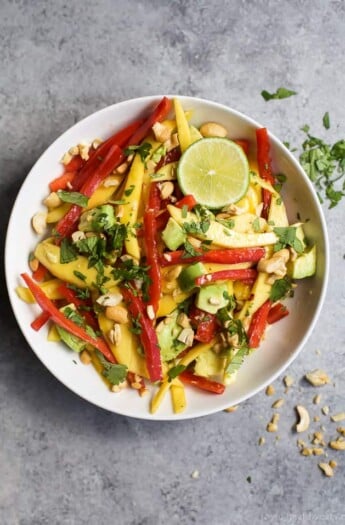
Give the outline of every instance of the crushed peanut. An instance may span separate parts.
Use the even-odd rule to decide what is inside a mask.
[[[327,463],[319,463],[318,465],[319,467],[327,477],[332,477],[334,474],[333,468]]]
[[[260,446],[264,445],[266,441],[265,438],[266,437],[260,437],[258,441],[259,446]]]
[[[343,437],[338,437],[337,439],[330,442],[329,444],[330,448],[334,449],[335,450],[339,450],[344,451],[345,449],[345,439],[341,438]]]
[[[328,415],[329,413],[329,408],[328,406],[324,406],[322,409],[322,412],[324,415]]]
[[[277,400],[272,404],[272,408],[277,409],[281,407],[284,403],[285,402],[284,399],[281,398]]]
[[[329,463],[330,467],[333,468],[337,467],[338,465],[338,463],[334,460],[330,460]]]
[[[321,394],[318,394],[314,396],[313,401],[314,404],[319,404],[321,401]]]
[[[309,426],[310,422],[310,417],[308,412],[306,408],[300,405],[296,405],[296,410],[299,416],[299,421],[296,425],[296,431],[299,432],[303,432],[307,430]]]
[[[339,422],[344,420],[345,418],[345,412],[342,412],[331,416],[331,420],[334,422]]]
[[[230,413],[234,412],[238,409],[238,405],[234,405],[234,406],[229,407],[224,410],[226,412]]]
[[[284,383],[287,388],[291,387],[294,384],[294,380],[292,376],[288,375],[283,378]]]
[[[320,369],[315,369],[305,375],[305,379],[311,384],[316,387],[322,386],[330,383],[330,379],[326,372]]]
[[[271,396],[275,394],[275,389],[273,385],[268,385],[266,388],[265,392],[267,396]]]
[[[343,436],[345,436],[345,427],[337,427],[337,429],[336,429],[338,433],[339,433]]]

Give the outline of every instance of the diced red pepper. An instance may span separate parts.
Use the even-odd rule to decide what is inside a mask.
[[[161,265],[162,267],[178,264],[191,264],[197,262],[201,262],[225,264],[233,264],[247,262],[258,262],[266,253],[265,248],[261,247],[254,247],[252,248],[218,249],[201,252],[197,256],[189,257],[184,257],[184,251],[182,250],[164,253],[160,260]]]
[[[38,282],[42,282],[47,274],[48,271],[47,270],[40,262],[38,266],[38,267],[32,274],[33,279]]]
[[[77,325],[65,316],[45,294],[39,286],[32,280],[27,273],[20,274],[33,295],[36,301],[43,311],[49,313],[52,321],[72,334],[80,338],[84,341],[90,344],[99,350],[110,363],[115,363],[116,361],[111,351],[105,341],[99,337],[94,338],[87,333],[85,329]]]
[[[248,331],[248,340],[250,348],[256,348],[258,347],[263,336],[267,325],[268,314],[270,309],[272,305],[272,302],[269,298],[254,314],[251,321]]]
[[[144,240],[147,263],[149,267],[148,274],[150,278],[150,283],[148,291],[149,300],[148,304],[153,306],[155,314],[157,311],[161,293],[161,274],[159,260],[157,238],[157,229],[154,209],[146,209],[144,216]]]
[[[170,215],[168,211],[166,210],[163,211],[163,212],[159,214],[156,218],[156,221],[157,231],[160,231],[164,229],[169,219]]]
[[[162,370],[160,350],[156,333],[152,322],[148,317],[146,309],[142,299],[137,294],[138,292],[127,286],[121,286],[121,292],[132,319],[135,319],[141,328],[140,339],[143,346],[146,359],[147,368],[151,382],[159,381],[162,377]]]
[[[269,311],[267,320],[268,324],[273,324],[288,315],[289,315],[289,311],[286,306],[281,303],[277,303],[271,307]]]
[[[196,330],[195,335],[195,339],[200,342],[208,343],[212,340],[215,335],[217,328],[217,320],[215,315],[206,312],[194,306],[190,310],[188,315],[191,321],[191,324],[194,330]]]
[[[49,187],[52,192],[56,192],[59,190],[64,190],[68,185],[68,184],[72,182],[75,175],[75,172],[64,172],[62,175],[56,178],[49,183]]]
[[[39,331],[50,318],[50,313],[46,311],[42,311],[36,319],[31,323],[31,327],[36,331]]]
[[[78,174],[77,174],[72,183],[72,187],[74,191],[79,191],[87,180],[99,167],[112,146],[116,145],[123,149],[130,138],[141,125],[144,121],[143,119],[135,121],[123,129],[113,135],[100,145],[97,149],[93,151],[88,160]]]
[[[98,168],[89,179],[85,182],[79,192],[86,196],[90,197],[105,178],[107,176],[120,164],[123,159],[123,154],[121,149],[117,145],[113,145],[109,150],[106,156]],[[82,209],[79,205],[73,205],[72,206],[65,216],[59,221],[56,227],[56,232],[59,237],[58,241],[74,232],[76,223],[81,215]]]
[[[262,179],[268,182],[273,185],[275,182],[271,164],[270,149],[270,144],[269,139],[268,132],[266,128],[261,128],[256,130],[257,148],[257,158],[259,174]],[[263,201],[263,208],[261,214],[263,218],[267,219],[271,200],[271,193],[266,189],[262,189]]]
[[[137,130],[128,141],[127,146],[139,144],[147,135],[151,129],[154,124],[163,120],[168,114],[172,106],[171,100],[164,96],[151,114]]]
[[[193,195],[187,195],[175,203],[175,206],[179,208],[183,208],[185,205],[188,210],[189,211],[194,208],[195,205],[196,207],[197,202]]]
[[[246,155],[247,157],[249,153],[249,142],[245,139],[235,139],[234,142],[240,146],[243,150]]]
[[[223,394],[225,390],[225,386],[222,384],[217,382],[198,375],[191,373],[193,372],[185,371],[178,376],[181,381],[188,384],[209,392],[217,394]]]
[[[235,269],[223,270],[203,275],[195,279],[195,286],[202,286],[208,284],[212,282],[223,280],[230,280],[235,281],[248,280],[255,281],[257,274],[257,270],[249,268],[251,269]]]
[[[91,305],[87,302],[80,299],[74,291],[65,284],[61,284],[58,289],[59,293],[63,296],[68,303],[73,303],[79,311],[79,312],[85,320],[86,324],[92,327],[93,329],[98,330],[99,328],[98,324],[95,318],[90,311],[86,309]]]
[[[162,157],[158,163],[155,168],[155,172],[158,172],[161,168],[167,164],[174,162],[176,162],[180,159],[181,155],[181,150],[179,146],[177,146],[166,153],[166,155]]]

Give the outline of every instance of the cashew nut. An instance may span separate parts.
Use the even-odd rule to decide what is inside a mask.
[[[159,122],[156,122],[152,127],[153,132],[157,141],[160,142],[164,143],[166,141],[170,139],[171,133],[171,129],[163,124]]]
[[[126,308],[120,305],[116,305],[118,306],[107,306],[105,312],[106,317],[111,320],[115,321],[117,323],[124,324],[128,322],[128,312]]]
[[[316,369],[306,374],[305,377],[309,383],[316,387],[318,386],[322,386],[326,384],[330,383],[330,379],[326,372],[320,369]]]
[[[56,192],[52,192],[44,199],[43,203],[49,208],[55,208],[61,205],[62,201],[61,200]]]
[[[103,306],[110,307],[114,307],[118,305],[122,300],[122,295],[119,293],[109,293],[99,296],[98,299],[95,301],[99,304]]]
[[[258,271],[276,275],[279,277],[284,277],[287,271],[286,264],[289,258],[290,254],[289,250],[283,249],[274,253],[271,258],[267,259],[261,259],[258,264]]]
[[[40,235],[43,234],[46,228],[46,222],[47,214],[43,212],[40,212],[35,214],[32,218],[32,226],[35,232]]]
[[[297,407],[296,405],[296,410],[299,416],[299,421],[296,425],[296,431],[300,433],[305,431],[308,429],[310,422],[310,417],[308,412],[304,406],[298,405]]]
[[[161,198],[164,200],[168,198],[174,191],[174,185],[171,181],[167,181],[165,182],[159,183],[158,188],[159,186],[160,194]]]
[[[203,124],[200,129],[200,132],[203,137],[226,137],[227,135],[227,130],[221,125],[217,123],[212,122],[208,122],[208,123]]]

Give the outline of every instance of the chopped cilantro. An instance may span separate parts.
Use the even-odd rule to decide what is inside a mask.
[[[195,250],[195,249],[191,243],[187,240],[186,240],[184,244],[184,253],[182,257],[185,258],[198,256],[199,254],[199,252]]]
[[[225,373],[228,375],[232,375],[233,373],[237,372],[243,363],[245,355],[246,356],[249,352],[249,348],[246,346],[244,346],[238,350],[235,355],[229,358],[229,361],[225,369]]]
[[[90,296],[90,290],[87,288],[80,288],[72,284],[67,284],[68,288],[69,288],[75,292],[76,296],[77,297],[82,300],[88,299]]]
[[[261,93],[261,94],[265,101],[267,101],[275,99],[282,99],[290,97],[297,94],[297,92],[288,89],[283,87],[281,87],[277,89],[275,93],[270,93],[264,89]]]
[[[77,270],[74,270],[73,272],[76,277],[81,280],[84,281],[86,280],[86,276],[82,273]]]
[[[253,231],[257,233],[258,231],[259,233],[261,229],[260,225],[260,221],[259,217],[257,217],[253,220],[252,225]]]
[[[61,264],[65,264],[77,259],[78,255],[76,250],[74,246],[72,244],[67,238],[63,238],[61,242],[60,249],[60,262]]]
[[[86,196],[78,192],[74,192],[62,190],[58,190],[57,194],[62,201],[65,202],[75,204],[82,207],[86,207],[88,203],[89,198]]]
[[[287,277],[283,277],[285,278],[275,280],[275,281],[272,286],[272,288],[270,294],[270,300],[274,302],[275,302],[287,296],[291,293],[292,289],[292,285],[291,280]]]
[[[168,381],[170,382],[174,379],[181,373],[186,370],[186,366],[181,364],[179,364],[169,369],[167,374],[168,376]]]
[[[136,317],[138,318],[132,318],[132,326],[130,327],[130,331],[135,334],[138,335],[140,335],[142,331],[142,327],[140,321],[140,316]]]
[[[152,145],[147,142],[145,142],[140,145],[132,145],[128,147],[124,150],[124,155],[129,156],[133,153],[138,153],[143,163],[146,164],[146,160],[150,153],[150,151],[152,147]]]
[[[330,119],[329,114],[330,113],[326,112],[323,117],[323,124],[326,130],[327,128],[327,131],[330,127]]]
[[[152,154],[150,160],[156,164],[158,164],[162,157],[165,156],[167,149],[165,145],[163,144],[161,144]]]
[[[99,360],[104,369],[102,373],[105,378],[113,385],[118,385],[122,383],[126,379],[127,373],[127,366],[120,364],[113,364],[106,360],[104,356],[96,349],[96,353]]]
[[[181,210],[181,214],[182,218],[187,218],[188,207],[187,205],[183,205]]]
[[[300,239],[297,238],[297,229],[293,225],[288,227],[274,227],[273,232],[277,235],[279,240],[274,246],[274,252],[279,251],[287,246],[291,246],[299,255],[303,252],[303,244]]]

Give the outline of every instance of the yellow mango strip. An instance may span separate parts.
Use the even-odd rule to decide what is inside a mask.
[[[93,267],[89,268],[88,266],[89,262],[87,257],[79,256],[74,260],[70,262],[62,264],[60,262],[60,247],[53,244],[47,241],[43,241],[37,245],[34,254],[37,259],[44,265],[53,276],[63,281],[77,286],[81,288],[90,287],[97,281],[97,270]],[[108,289],[117,284],[112,274],[112,266],[104,265],[104,273],[105,277],[109,277],[109,281],[104,283],[104,287]],[[78,277],[78,273],[83,275],[85,278],[84,280]]]
[[[114,356],[118,363],[126,365],[129,371],[146,378],[149,377],[147,370],[145,358],[137,352],[140,345],[140,341],[130,330],[130,324],[119,324],[120,329],[120,333],[117,344],[113,344],[109,339],[109,333],[114,327],[114,322],[101,313],[98,317],[99,326]]]
[[[176,120],[174,119],[167,119],[163,121],[162,120],[162,125],[163,125],[171,130],[171,132],[175,131],[177,127]],[[188,110],[184,112],[185,118],[188,122],[190,121],[193,115],[193,111],[192,110]]]
[[[137,217],[142,217],[148,200],[148,196],[149,192],[150,184],[152,180],[151,175],[154,171],[155,164],[154,166],[150,166],[150,160],[149,160],[151,156],[161,144],[153,139],[149,137],[145,139],[144,138],[143,143],[147,143],[151,145],[150,155],[146,162],[147,166],[145,169],[142,184],[142,190],[141,197],[139,203]]]
[[[91,359],[92,364],[97,372],[100,376],[103,381],[110,390],[111,384],[107,378],[103,375],[103,367],[98,358],[95,351],[90,351],[89,352]]]
[[[288,227],[289,223],[288,219],[285,205],[281,198],[279,194],[271,196],[271,201],[268,216],[268,220],[269,224],[275,225],[272,227]]]
[[[61,340],[60,336],[56,328],[56,326],[55,324],[51,324],[51,325],[48,332],[47,340],[50,342],[57,342]]]
[[[49,299],[53,300],[62,299],[63,297],[58,289],[61,284],[61,280],[57,279],[51,279],[51,280],[39,283],[40,288],[42,289]],[[24,302],[32,304],[36,302],[30,290],[23,286],[16,287],[16,292],[19,298],[23,300]]]
[[[184,300],[190,295],[182,292],[175,295],[169,294],[162,295],[160,299],[157,313],[157,317],[164,317],[168,315],[177,308],[178,304]]]
[[[187,402],[186,404],[186,399],[184,386],[182,382],[176,378],[170,389],[172,401],[173,409],[174,413],[182,413],[186,408]]]
[[[160,168],[158,172],[154,174],[154,177],[150,177],[153,182],[157,182],[166,181],[176,180],[176,170],[177,162],[171,162]]]
[[[278,238],[274,232],[254,233],[240,233],[226,227],[217,221],[211,220],[208,230],[203,234],[194,234],[195,237],[212,241],[212,244],[226,248],[235,248],[263,246],[274,244],[278,241]],[[194,222],[198,223],[198,217],[193,213],[187,211],[186,218],[183,214],[182,210],[172,205],[166,205],[170,215],[177,221],[180,226]]]
[[[50,224],[55,223],[62,219],[65,215],[70,209],[72,205],[68,203],[64,203],[59,206],[55,208],[48,211],[47,215],[46,222]]]
[[[128,235],[125,244],[126,252],[130,255],[140,261],[140,249],[136,233],[132,226],[137,222],[138,214],[138,207],[141,199],[143,179],[144,179],[144,164],[141,159],[140,155],[136,154],[130,169],[124,189],[123,198],[126,202],[122,206],[123,212],[120,218],[121,223],[128,226]]]
[[[211,342],[207,343],[202,343],[198,344],[194,347],[180,360],[178,364],[181,365],[186,366],[186,367],[194,361],[198,356],[212,347],[215,343],[215,339],[214,338]]]
[[[89,199],[88,204],[86,208],[88,210],[101,205],[106,204],[116,191],[120,184],[123,179],[123,175],[117,174],[119,175],[111,175],[106,178],[107,183],[113,184],[109,186],[107,184],[105,187],[104,183],[96,189],[96,190]]]
[[[251,184],[256,184],[260,186],[260,187],[269,191],[271,191],[269,192],[276,195],[280,195],[278,193],[269,182],[266,181],[257,175],[258,174],[251,173]]]
[[[251,291],[252,287],[250,284],[243,283],[242,281],[236,281],[233,283],[234,293],[235,297],[237,301],[245,301],[249,299],[251,295]]]
[[[263,272],[259,272],[257,276],[256,280],[252,288],[251,293],[252,299],[246,301],[239,313],[235,316],[239,319],[247,324],[250,320],[252,316],[262,305],[265,301],[269,298],[272,286],[267,282],[268,273]]]
[[[176,118],[178,137],[182,153],[188,148],[191,143],[191,137],[189,125],[185,115],[184,111],[180,102],[178,99],[174,99],[174,106]]]
[[[166,378],[166,380],[162,382],[159,388],[155,393],[151,400],[150,407],[150,412],[153,414],[157,411],[163,400],[167,392],[170,388],[172,384],[173,383],[169,382]]]

